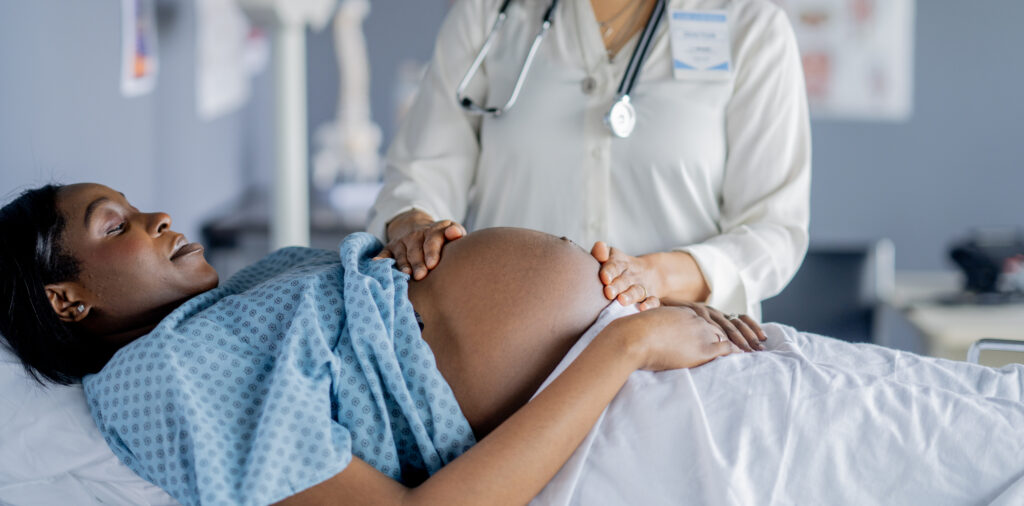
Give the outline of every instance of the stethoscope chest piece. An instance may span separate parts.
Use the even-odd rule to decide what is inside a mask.
[[[635,127],[637,119],[635,109],[630,102],[628,95],[624,95],[617,100],[612,106],[604,118],[607,126],[616,137],[623,138],[628,138],[632,133]]]
[[[559,0],[552,0],[544,15],[540,30],[534,39],[517,77],[511,94],[505,104],[499,107],[491,107],[476,105],[466,94],[466,90],[488,53],[497,33],[507,18],[507,10],[512,0],[503,0],[496,20],[485,40],[462,80],[456,88],[456,100],[463,109],[472,114],[488,114],[494,117],[499,117],[510,109],[515,104],[542,41],[553,22],[553,16]],[[630,102],[630,95],[637,81],[637,77],[652,43],[653,38],[665,10],[666,0],[657,0],[628,63],[622,80],[616,92],[617,98],[604,118],[606,125],[615,137],[626,138],[632,134],[637,121],[636,111]],[[598,82],[591,76],[587,76],[581,82],[581,88],[584,94],[590,95],[596,91]]]
[[[617,98],[605,116],[605,123],[613,135],[619,138],[628,138],[633,133],[637,120],[637,113],[629,97],[636,84],[638,75],[652,43],[657,28],[665,10],[666,0],[658,0],[643,30],[616,93]]]

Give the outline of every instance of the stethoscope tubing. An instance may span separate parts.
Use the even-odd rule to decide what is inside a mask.
[[[498,15],[484,42],[456,90],[456,100],[464,110],[472,114],[483,115],[488,114],[498,118],[512,108],[517,100],[541,43],[553,24],[553,19],[559,0],[553,0],[545,12],[540,29],[533,41],[514,84],[512,92],[504,105],[500,107],[483,107],[476,104],[465,92],[492,46],[495,36],[507,20],[507,13],[511,0],[504,0],[499,9]],[[645,60],[666,7],[666,0],[657,0],[655,7],[643,30],[626,68],[623,78],[618,87],[614,104],[625,103],[629,108],[629,95],[634,88],[641,68]],[[621,137],[628,137],[629,133],[622,135],[613,129],[613,133]]]
[[[456,92],[456,98],[459,104],[468,112],[481,115],[486,114],[498,117],[505,113],[513,107],[517,100],[541,43],[546,34],[553,24],[554,13],[559,0],[553,0],[545,12],[540,29],[530,48],[514,84],[513,90],[505,104],[500,107],[482,107],[474,103],[469,97],[465,96],[465,91],[488,53],[493,42],[495,35],[507,19],[507,10],[512,0],[504,0],[501,6],[496,20],[473,62],[458,86]]]
[[[617,90],[618,98],[629,95],[634,88],[642,65],[645,61],[655,34],[666,7],[666,0],[657,0],[655,7],[645,26],[637,45],[634,49],[621,82]]]

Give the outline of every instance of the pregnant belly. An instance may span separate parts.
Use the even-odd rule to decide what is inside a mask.
[[[424,321],[423,337],[433,350],[440,371],[451,386],[463,412],[478,437],[483,437],[525,403],[582,333],[591,325],[608,301],[604,299],[597,275],[599,265],[589,254],[567,240],[525,229],[496,228],[477,231],[445,246],[440,263],[423,281],[410,283],[409,297]]]

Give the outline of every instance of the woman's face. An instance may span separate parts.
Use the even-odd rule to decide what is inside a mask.
[[[64,187],[59,193],[58,205],[66,219],[63,246],[80,264],[80,277],[71,286],[66,301],[76,310],[83,305],[87,309],[75,319],[100,336],[127,332],[153,325],[185,300],[218,286],[218,274],[205,260],[202,246],[187,241],[183,235],[170,229],[171,217],[164,213],[143,213],[131,205],[122,194],[102,185],[94,184],[77,184]]]

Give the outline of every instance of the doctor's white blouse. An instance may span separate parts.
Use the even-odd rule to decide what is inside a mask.
[[[398,214],[415,207],[439,219],[454,219],[472,230],[496,226],[525,227],[567,237],[588,250],[599,239],[632,255],[677,250],[693,255],[711,289],[708,304],[721,310],[760,316],[760,301],[779,293],[799,267],[808,244],[810,165],[810,130],[801,61],[793,33],[785,13],[767,0],[669,0],[666,12],[720,10],[727,14],[731,44],[732,71],[723,79],[674,78],[669,19],[662,19],[630,99],[637,112],[636,128],[628,139],[615,138],[603,122],[640,34],[609,61],[589,0],[562,0],[514,107],[499,118],[474,116],[462,110],[454,93],[496,19],[500,0],[459,0],[451,9],[437,39],[434,55],[417,97],[388,152],[385,185],[371,213],[369,231],[384,240],[386,224]],[[549,0],[512,0],[507,21],[467,92],[479,104],[498,107],[506,102]]]

